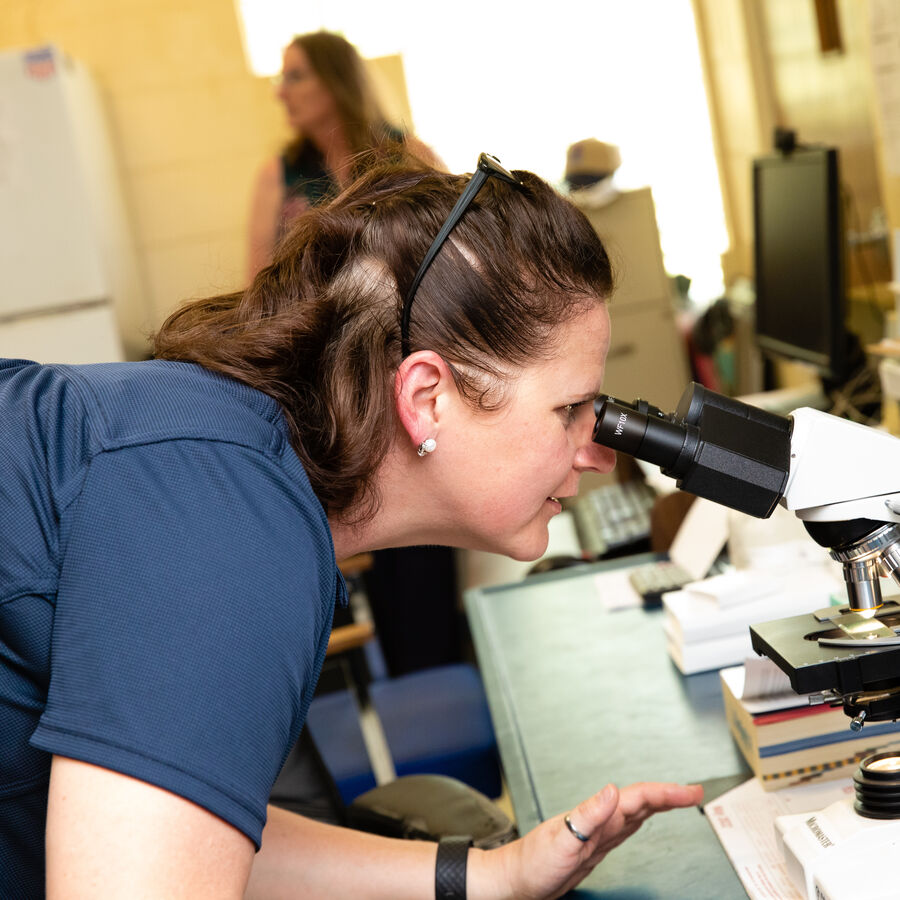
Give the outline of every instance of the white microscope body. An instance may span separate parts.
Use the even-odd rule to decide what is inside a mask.
[[[800,408],[790,413],[793,424],[790,443],[790,470],[781,503],[804,521],[839,521],[862,518],[900,524],[900,443],[900,439],[886,432],[808,408]]]
[[[865,818],[854,810],[852,798],[835,802],[819,812],[781,816],[775,822],[776,840],[783,854],[788,874],[802,896],[811,900],[896,900],[900,895],[900,880],[890,864],[900,856],[900,821]]]

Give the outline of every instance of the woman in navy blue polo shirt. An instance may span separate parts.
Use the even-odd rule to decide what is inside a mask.
[[[248,290],[189,303],[163,324],[150,362],[70,367],[6,361],[0,371],[0,897],[48,896],[131,897],[463,897],[502,898],[555,897],[574,885],[651,813],[699,802],[699,788],[653,783],[606,789],[514,842],[492,851],[471,850],[441,871],[434,844],[387,839],[329,826],[265,806],[271,786],[302,726],[325,653],[334,605],[345,598],[335,559],[377,548],[415,544],[455,545],[535,559],[546,549],[549,521],[586,471],[610,471],[613,453],[591,441],[593,399],[601,390],[610,327],[605,302],[613,286],[607,254],[584,217],[537,177],[525,172],[509,173],[484,154],[471,180],[410,164],[375,168],[333,203],[306,213]]]

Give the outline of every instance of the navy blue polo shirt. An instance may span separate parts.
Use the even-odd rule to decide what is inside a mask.
[[[259,845],[270,787],[302,726],[325,654],[335,601],[345,598],[326,517],[291,446],[281,410],[269,396],[191,364],[163,361],[68,367],[0,361],[0,898],[43,895],[44,834],[51,753],[78,759],[133,776],[192,800],[237,827]]]

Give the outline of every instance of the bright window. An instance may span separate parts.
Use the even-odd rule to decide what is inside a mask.
[[[527,7],[460,0],[448,6],[402,0],[386,4],[346,0],[301,5],[291,0],[237,0],[250,66],[259,75],[272,75],[280,69],[282,48],[294,34],[324,28],[341,32],[368,57],[401,52],[416,134],[435,149],[453,171],[470,171],[481,149],[496,154],[507,167],[529,169],[556,184],[562,181],[567,146],[590,136],[620,146],[623,163],[615,178],[620,187],[652,186],[667,270],[692,278],[692,296],[701,306],[723,293],[720,254],[727,249],[727,236],[690,0],[592,0],[555,0],[539,16]]]

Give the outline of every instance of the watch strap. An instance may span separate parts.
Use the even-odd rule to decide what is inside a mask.
[[[458,836],[442,837],[438,845],[436,860],[435,877],[435,900],[466,900],[466,873],[468,852],[472,842],[470,838]]]

